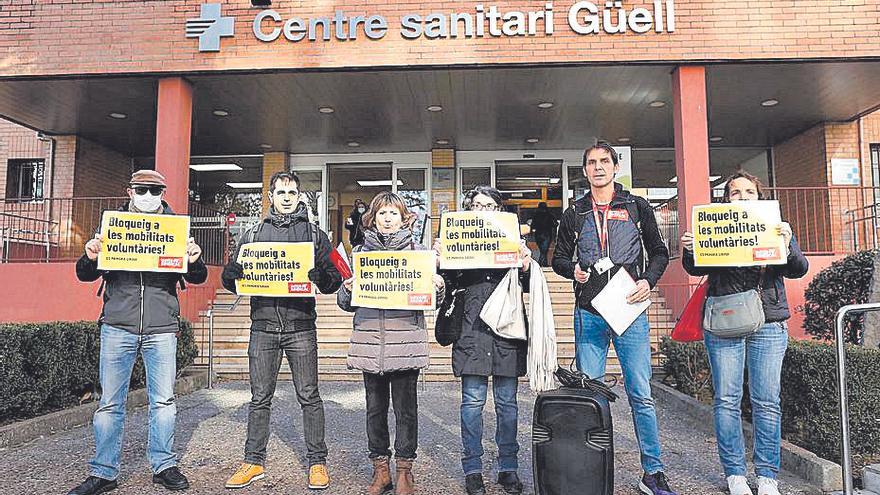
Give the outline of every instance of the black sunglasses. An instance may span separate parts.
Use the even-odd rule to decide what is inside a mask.
[[[135,186],[131,188],[139,195],[144,195],[148,192],[154,196],[158,196],[162,194],[164,187],[162,186]]]

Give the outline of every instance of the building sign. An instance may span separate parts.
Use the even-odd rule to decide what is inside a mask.
[[[548,2],[540,9],[531,11],[503,10],[494,5],[475,5],[472,11],[462,12],[405,13],[392,21],[381,15],[351,15],[339,10],[331,16],[304,18],[296,17],[284,18],[276,10],[268,9],[257,13],[252,22],[252,33],[259,41],[272,42],[283,38],[290,42],[369,39],[374,40],[384,39],[392,30],[405,39],[438,39],[531,36],[549,36],[554,34],[554,21],[557,15],[565,15],[569,29],[580,35],[637,33],[671,33],[675,31],[675,17],[674,0],[653,0],[651,8],[639,7],[627,9],[621,1],[598,2],[580,1],[571,5],[563,12],[559,12],[552,2]],[[220,37],[234,37],[234,18],[221,16],[220,4],[202,4],[200,18],[187,20],[186,37],[199,38],[199,51],[220,51]]]

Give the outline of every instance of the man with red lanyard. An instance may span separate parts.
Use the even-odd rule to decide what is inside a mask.
[[[634,427],[639,444],[644,474],[638,485],[641,492],[648,495],[676,495],[668,485],[660,457],[661,452],[656,414],[650,386],[652,367],[647,313],[642,313],[622,335],[616,334],[590,303],[618,270],[625,269],[636,281],[636,288],[626,298],[627,303],[638,303],[646,300],[667,266],[669,254],[659,232],[653,210],[645,199],[631,194],[613,180],[620,167],[618,153],[609,145],[601,142],[585,150],[583,160],[583,172],[590,185],[590,190],[581,198],[575,201],[562,215],[552,265],[555,272],[573,281],[576,301],[575,315],[576,362],[579,370],[592,378],[601,379],[604,375],[609,344],[612,340],[622,368],[626,393],[632,410]]]

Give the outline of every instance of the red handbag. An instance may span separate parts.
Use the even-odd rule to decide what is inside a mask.
[[[704,305],[708,292],[708,282],[704,280],[695,290],[690,297],[680,317],[674,327],[671,335],[672,339],[678,342],[689,342],[698,341],[703,339],[703,315]]]

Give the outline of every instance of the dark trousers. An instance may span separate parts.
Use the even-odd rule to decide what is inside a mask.
[[[548,259],[547,259],[549,248],[553,237],[536,236],[535,239],[539,252],[539,259],[537,260],[540,266],[548,266]]]
[[[297,399],[302,409],[303,427],[309,465],[326,463],[327,449],[324,439],[325,421],[323,403],[318,390],[317,349],[316,332],[312,330],[290,333],[251,331],[248,351],[251,389],[252,395],[249,410],[247,436],[245,447],[245,462],[263,466],[265,462],[269,432],[271,403],[276,387],[277,379],[283,355],[287,357],[290,366]]]
[[[369,454],[370,458],[391,456],[388,421],[389,397],[392,402],[395,418],[395,439],[394,443],[395,457],[399,459],[415,459],[418,441],[418,418],[417,385],[419,370],[406,370],[381,374],[364,373],[367,412],[366,420]]]

